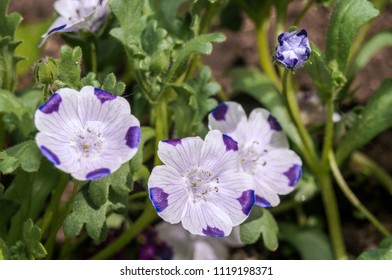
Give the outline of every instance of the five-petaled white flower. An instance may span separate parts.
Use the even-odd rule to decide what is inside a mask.
[[[117,170],[124,162],[128,161],[136,154],[141,136],[140,123],[131,113],[130,105],[125,98],[113,95],[103,90],[87,86],[82,88],[80,92],[67,88],[60,89],[45,103],[35,112],[35,124],[39,131],[36,137],[36,141],[43,155],[58,168],[79,180],[95,180],[110,174]]]
[[[206,136],[204,141],[198,137],[192,137],[162,141],[159,143],[158,156],[165,165],[154,167],[148,182],[149,194],[151,200],[159,215],[166,221],[173,224],[182,222],[183,227],[193,234],[206,236],[221,237],[229,235],[233,227],[242,223],[250,213],[255,199],[250,177],[243,173],[240,173],[237,143],[230,137],[216,130],[212,130]]]
[[[267,110],[260,108],[253,110],[248,119],[242,106],[235,102],[225,102],[218,105],[213,112],[209,114],[209,125],[210,129],[217,129],[228,135],[238,142],[238,146],[242,170],[253,178],[253,185],[255,188],[256,204],[265,207],[275,206],[279,204],[280,200],[278,194],[287,194],[292,191],[301,177],[302,173],[302,162],[299,156],[294,152],[289,149],[287,138],[284,134],[280,125],[277,121]]]
[[[74,32],[80,30],[85,30],[93,32],[97,30],[104,21],[107,15],[110,11],[108,3],[108,0],[58,0],[54,3],[54,7],[60,16],[52,24],[47,32],[43,35],[40,44],[41,47],[49,36],[57,32]]]

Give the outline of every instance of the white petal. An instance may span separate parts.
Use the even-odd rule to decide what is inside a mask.
[[[261,108],[257,108],[252,111],[249,117],[248,123],[247,134],[247,142],[255,141],[259,142],[260,151],[267,148],[287,148],[289,147],[287,138],[282,130],[281,126],[273,116],[266,110]]]
[[[235,171],[239,170],[239,164],[238,147],[237,142],[230,137],[221,133],[220,131],[216,130],[212,130],[208,132],[205,138],[205,145],[201,165],[203,169],[208,170],[215,175],[217,175],[224,171],[229,170]]]
[[[209,126],[210,129],[216,129],[220,131],[225,134],[230,134],[236,130],[237,126],[241,121],[246,120],[246,116],[245,112],[240,104],[235,102],[223,102],[218,105],[208,116]]]
[[[58,0],[54,2],[54,7],[57,12],[63,17],[67,19],[70,18],[78,18],[78,14],[77,11],[79,10],[81,1],[79,0]]]
[[[69,142],[67,139],[63,139],[56,137],[56,138],[41,132],[36,135],[36,141],[38,146],[46,157],[58,168],[63,171],[67,173],[71,173],[75,172],[80,169],[80,164],[74,156],[74,153],[70,149]]]
[[[221,209],[212,203],[201,201],[194,203],[189,199],[185,205],[182,217],[182,226],[193,234],[205,236],[221,237],[229,235],[233,227],[232,222],[229,216]]]
[[[219,177],[218,191],[214,192],[210,192],[208,198],[208,202],[212,203],[224,211],[230,218],[233,225],[238,225],[245,221],[249,214],[253,206],[255,199],[252,181],[250,177],[244,173],[229,172],[222,173]]]
[[[173,259],[178,260],[188,260],[193,259],[194,251],[194,241],[191,237],[189,232],[184,229],[181,224],[170,224],[166,222],[161,222],[155,227],[158,233],[158,238],[164,241],[173,251]]]
[[[194,252],[193,259],[196,260],[222,260],[227,258],[228,254],[228,248],[224,246],[221,242],[215,238],[206,237],[204,238],[200,238],[195,241],[194,246]],[[209,239],[214,239],[212,240]]]
[[[59,139],[68,138],[70,133],[81,127],[81,124],[77,112],[78,103],[77,98],[78,92],[71,89],[61,89],[36,111],[35,116],[35,124],[38,130],[39,130]]]
[[[256,183],[256,196],[259,196],[267,200],[272,206],[276,206],[279,202],[279,199],[273,194],[287,194],[292,191],[300,178],[302,173],[302,162],[298,155],[292,151],[287,149],[273,149],[260,158],[253,176]]]
[[[185,203],[188,199],[188,195],[185,189],[185,183],[183,177],[173,168],[169,166],[156,166],[152,171],[151,175],[148,181],[148,187],[151,200],[158,213],[164,220],[170,223],[176,223],[180,222],[183,212]]]
[[[187,137],[189,138],[177,139],[173,139],[160,142],[158,146],[158,155],[162,162],[167,165],[175,169],[182,175],[186,174],[186,171],[198,167],[200,164],[200,159],[202,155],[204,144],[203,140],[199,137]]]

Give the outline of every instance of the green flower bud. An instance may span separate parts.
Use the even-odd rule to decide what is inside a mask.
[[[168,53],[167,55],[164,51],[161,51],[154,53],[152,57],[151,58],[150,69],[152,73],[152,74],[156,75],[167,69],[169,65],[169,60]]]
[[[58,75],[58,72],[56,62],[53,58],[46,58],[37,62],[34,69],[34,74],[36,81],[39,85],[49,85],[53,84],[56,79]]]

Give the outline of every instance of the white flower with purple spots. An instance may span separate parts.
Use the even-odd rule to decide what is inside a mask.
[[[278,36],[278,44],[275,55],[276,59],[281,63],[287,68],[291,70],[295,70],[302,66],[305,62],[309,59],[311,51],[307,33],[304,29],[300,31],[284,32]]]
[[[205,236],[220,237],[229,235],[233,227],[242,223],[248,216],[254,203],[255,198],[251,180],[246,174],[240,172],[237,142],[230,137],[214,129],[207,134],[204,141],[198,137],[192,137],[162,141],[159,143],[158,156],[165,165],[154,167],[148,182],[149,196],[159,215],[166,221],[173,224],[182,222],[182,226],[193,234]]]
[[[210,129],[217,129],[228,135],[238,142],[238,147],[242,171],[251,176],[255,190],[256,204],[263,207],[275,206],[279,204],[280,200],[278,195],[288,194],[292,191],[301,177],[302,173],[302,162],[299,156],[294,152],[289,149],[287,138],[284,134],[280,125],[277,121],[267,110],[259,108],[253,110],[248,119],[241,105],[235,102],[224,102],[217,106],[212,113],[209,114],[209,125]]]
[[[72,175],[76,180],[97,180],[116,171],[122,164],[129,160],[136,154],[141,136],[140,123],[131,113],[130,105],[125,98],[113,95],[105,91],[90,86],[82,87],[80,92],[67,88],[60,89],[45,103],[35,112],[35,124],[39,132],[36,136],[36,141],[43,155],[59,169]]]
[[[47,38],[49,36],[57,32],[75,32],[81,30],[85,30],[95,32],[105,20],[110,11],[108,3],[108,0],[57,0],[54,4],[54,8],[60,16],[53,23],[49,28],[49,30],[43,35],[39,46],[43,45]]]

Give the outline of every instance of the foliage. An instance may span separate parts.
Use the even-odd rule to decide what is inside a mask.
[[[373,20],[385,12],[390,0],[331,0],[303,1],[302,10],[292,22],[288,16],[293,1],[223,0],[148,0],[109,0],[111,14],[95,32],[83,30],[62,35],[64,42],[56,55],[47,57],[36,45],[50,23],[47,18],[39,22],[20,25],[22,18],[18,13],[7,14],[9,0],[2,0],[0,7],[0,259],[111,258],[120,250],[130,250],[132,258],[136,256],[145,230],[155,226],[157,217],[148,197],[147,185],[153,167],[162,164],[157,154],[159,140],[196,136],[204,137],[208,133],[207,117],[221,101],[238,101],[248,111],[257,107],[264,107],[277,119],[292,148],[303,161],[302,177],[292,195],[282,196],[280,205],[270,209],[254,206],[247,219],[240,226],[240,238],[246,246],[243,252],[256,252],[258,258],[272,256],[285,257],[284,247],[295,252],[288,257],[298,256],[303,259],[344,259],[349,255],[346,250],[340,220],[341,216],[355,218],[351,210],[356,207],[384,236],[390,233],[361,203],[354,193],[363,191],[361,183],[352,190],[347,185],[363,180],[369,174],[351,168],[357,164],[355,154],[382,133],[391,128],[392,109],[392,80],[386,79],[361,107],[353,106],[358,82],[358,75],[379,51],[392,45],[392,30],[372,30]],[[136,155],[113,174],[97,180],[79,182],[58,169],[43,156],[35,141],[37,130],[34,124],[35,111],[59,89],[66,87],[78,90],[85,86],[92,86],[125,98],[141,124],[141,138]],[[311,42],[311,56],[305,66],[295,71],[306,71],[308,76],[307,86],[302,86],[300,76],[275,64],[269,42],[274,42],[284,26],[301,25],[302,18],[320,5],[332,12],[324,47]],[[214,55],[214,47],[227,39],[222,31],[226,27],[237,33],[242,32],[245,13],[255,28],[260,67],[239,67],[240,63],[229,69],[230,86],[215,77],[214,66],[205,64],[203,56]],[[385,238],[378,247],[354,257],[360,259],[391,259],[391,238]],[[317,95],[311,111],[321,120],[304,123],[308,108],[299,107],[300,91],[307,91],[309,86]],[[382,167],[372,163],[368,168],[378,169],[371,174],[382,174],[377,180],[390,190],[392,178]],[[28,71],[36,81],[24,87],[17,82]],[[337,186],[343,191],[344,197],[334,193]],[[60,227],[66,236],[62,239],[57,238]],[[29,59],[18,67],[23,55]],[[115,227],[108,217],[116,217]],[[333,119],[334,114],[340,113],[340,120]],[[277,20],[270,21],[273,10]],[[343,176],[355,173],[346,180]],[[317,216],[317,225],[311,224]]]

